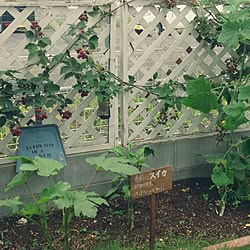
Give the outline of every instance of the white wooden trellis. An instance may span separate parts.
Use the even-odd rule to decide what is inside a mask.
[[[104,64],[109,65],[111,72],[117,72],[124,81],[128,81],[128,75],[135,75],[138,85],[145,85],[155,72],[159,72],[159,76],[162,82],[173,80],[183,81],[183,74],[205,74],[213,77],[225,67],[224,59],[234,54],[229,48],[219,48],[211,49],[205,41],[199,39],[199,35],[192,25],[192,20],[197,14],[196,1],[181,1],[177,7],[170,10],[163,5],[164,1],[154,1],[150,0],[140,1],[132,1],[112,1],[112,8],[117,10],[113,12],[110,23],[104,20],[98,30],[99,41],[100,45],[95,57]],[[53,123],[58,125],[62,136],[65,148],[67,153],[77,153],[108,148],[121,143],[125,145],[130,141],[138,140],[145,141],[170,137],[174,135],[181,135],[206,132],[210,132],[214,127],[216,119],[216,114],[203,115],[184,107],[177,120],[171,119],[165,125],[159,124],[156,118],[163,106],[163,102],[157,101],[151,95],[146,97],[146,93],[136,89],[132,94],[122,94],[119,103],[117,99],[112,102],[111,120],[107,121],[100,121],[97,117],[96,99],[93,94],[81,100],[75,90],[69,90],[73,80],[65,81],[58,73],[61,69],[57,67],[53,72],[53,79],[61,84],[64,90],[68,90],[68,96],[74,98],[78,104],[70,107],[73,114],[72,118],[62,123],[56,109],[50,110],[49,116],[45,123]],[[29,77],[37,73],[37,68],[24,68],[23,67],[27,59],[27,52],[24,48],[27,42],[23,33],[15,33],[16,28],[21,24],[27,29],[31,26],[27,16],[34,12],[41,26],[48,27],[44,31],[52,41],[52,45],[49,49],[49,53],[53,55],[67,49],[72,43],[72,38],[66,35],[69,23],[77,23],[79,14],[95,5],[107,4],[107,1],[100,0],[30,1],[0,1],[0,16],[7,10],[15,19],[7,29],[0,34],[0,70],[13,69],[23,69],[23,74]],[[0,139],[0,154],[5,155],[13,154],[17,143],[9,133]],[[34,111],[30,110],[22,121],[23,126],[34,115]],[[137,24],[143,26],[143,32],[139,35],[134,31]],[[156,28],[160,22],[165,29],[159,35]],[[18,12],[14,6],[27,6],[22,12]],[[106,44],[108,36],[110,39],[110,47],[107,51]],[[8,44],[13,43],[11,49]],[[96,21],[91,19],[90,24]]]
[[[121,76],[126,80],[128,75],[132,75],[136,76],[137,83],[143,86],[148,84],[148,79],[152,77],[154,73],[158,72],[162,82],[173,80],[183,81],[183,75],[187,74],[192,75],[204,74],[208,76],[213,77],[220,72],[225,69],[225,65],[224,60],[234,54],[229,48],[216,48],[212,49],[205,41],[201,40],[198,33],[194,28],[192,21],[199,12],[195,5],[191,4],[178,5],[177,8],[169,9],[160,1],[154,1],[154,4],[145,5],[144,9],[138,8],[142,1],[134,1],[124,6],[123,27],[127,32],[122,32],[122,40],[127,41],[125,47],[121,48],[121,62],[123,69]],[[129,141],[141,140],[139,141],[145,141],[162,138],[166,138],[176,135],[180,135],[209,132],[213,131],[216,120],[216,114],[204,115],[187,108],[183,108],[181,113],[178,114],[178,119],[169,118],[167,124],[159,124],[156,118],[165,103],[156,100],[153,96],[147,96],[142,90],[135,90],[133,94],[129,94],[123,97],[121,111],[127,113],[123,115],[121,129],[122,127],[122,142],[125,146]],[[152,33],[160,21],[164,27],[164,31],[159,34]],[[135,33],[134,28],[136,24],[140,24],[143,28],[143,32],[139,34]],[[171,109],[168,114],[171,118]],[[188,1],[194,3],[196,1]]]
[[[9,7],[8,3],[0,4],[0,15],[7,11],[14,17],[14,21],[0,35],[1,52],[0,56],[1,66],[0,70],[13,69],[18,69],[22,68],[22,74],[26,77],[30,77],[38,73],[36,67],[22,67],[27,61],[27,52],[24,48],[27,43],[24,33],[13,33],[21,23],[26,29],[30,29],[31,22],[27,19],[31,13],[35,13],[36,19],[43,28],[43,32],[52,39],[52,46],[48,49],[48,53],[52,55],[63,51],[70,47],[74,40],[67,35],[69,24],[79,22],[78,17],[82,14],[84,10],[91,10],[93,5],[103,4],[103,1],[89,1],[88,4],[77,1],[73,1],[65,3],[58,0],[54,7],[54,1],[43,2],[43,6],[39,7],[39,2],[35,1],[27,1],[31,3],[22,12],[18,12],[15,7]],[[65,149],[67,153],[77,153],[83,151],[96,150],[111,147],[115,145],[115,139],[117,136],[117,103],[113,100],[111,112],[111,119],[102,121],[98,118],[95,94],[93,94],[81,99],[75,90],[70,90],[73,79],[65,81],[59,74],[60,68],[58,67],[53,70],[53,79],[62,85],[62,90],[67,90],[68,96],[74,99],[77,104],[68,107],[73,113],[72,118],[66,121],[62,121],[57,111],[57,107],[50,111],[46,123],[53,123],[58,125],[63,139]],[[116,46],[115,41],[115,14],[108,23],[105,18],[98,29],[99,43],[99,47],[94,56],[98,61],[104,65],[108,66],[111,71],[115,72],[115,64],[110,62],[115,62],[115,52],[111,49]],[[0,142],[0,151],[2,155],[11,155],[15,150],[16,142],[9,132]],[[34,111],[30,110],[20,124],[25,125],[34,115]],[[100,19],[100,17],[90,18],[89,25],[91,26]],[[106,49],[107,43],[107,38],[110,38],[110,48]],[[9,41],[13,42],[11,49],[9,49]],[[19,41],[15,45],[15,38]],[[25,6],[25,4],[20,2],[20,5]],[[71,53],[76,53],[72,50]]]

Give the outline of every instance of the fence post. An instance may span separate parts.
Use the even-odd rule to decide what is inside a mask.
[[[121,24],[121,35],[120,39],[121,43],[121,55],[120,59],[121,77],[124,81],[128,81],[128,5],[126,4],[126,0],[120,0],[121,8],[120,22]],[[123,146],[126,146],[128,142],[128,94],[124,92],[123,92],[120,98],[121,108],[120,106],[121,118],[121,142]]]
[[[111,5],[110,12],[114,11],[110,17],[109,18],[109,56],[108,69],[113,73],[117,75],[118,70],[117,67],[116,51],[117,35],[117,29],[116,25],[117,15],[118,13],[116,9],[117,9],[117,1],[113,1],[115,2]],[[114,146],[118,146],[118,114],[118,98],[116,98],[111,101],[112,108],[111,109],[111,116],[109,120],[109,143]]]

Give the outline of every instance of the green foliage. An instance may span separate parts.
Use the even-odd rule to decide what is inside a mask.
[[[211,1],[200,1],[204,10],[208,10],[208,16],[198,17],[195,20],[196,28],[202,38],[207,41],[211,48],[222,45],[230,47],[235,50],[236,57],[225,59],[225,69],[220,74],[224,76],[219,83],[211,80],[207,81],[202,77],[195,79],[187,79],[187,97],[182,104],[205,113],[209,113],[212,109],[216,109],[219,114],[217,124],[217,141],[221,143],[228,130],[230,134],[229,148],[225,154],[209,157],[208,162],[214,165],[213,172],[211,178],[221,197],[220,215],[223,215],[227,201],[236,204],[245,200],[249,200],[250,175],[249,148],[249,138],[243,138],[237,141],[234,137],[235,130],[241,126],[249,122],[248,114],[250,106],[249,69],[246,65],[247,58],[249,57],[250,33],[249,29],[250,19],[250,10],[248,1],[239,0],[235,1],[231,0],[223,1],[224,9],[221,13],[214,7],[217,2]],[[209,98],[210,94],[212,98]]]
[[[16,196],[18,197],[11,198],[13,199],[0,200],[0,206],[3,206],[11,208],[12,212],[13,213],[17,213],[19,210],[19,205],[20,207],[23,203],[20,201],[20,197]]]
[[[42,229],[46,237],[49,249],[53,249],[52,237],[49,232],[48,227],[48,215],[47,213],[49,204],[54,204],[54,206],[63,211],[63,223],[65,234],[65,245],[66,249],[70,249],[69,240],[69,224],[72,216],[78,216],[82,215],[93,218],[96,216],[98,210],[98,206],[103,204],[108,205],[105,199],[101,198],[96,192],[74,191],[70,190],[71,186],[69,183],[61,181],[53,183],[53,180],[49,177],[56,175],[64,166],[59,162],[54,160],[37,157],[33,160],[25,157],[18,156],[11,159],[16,159],[21,161],[20,172],[15,176],[7,186],[5,192],[21,185],[25,185],[33,200],[29,202],[22,202],[18,196],[11,199],[1,200],[0,202],[0,206],[10,207],[13,213],[18,214],[34,222],[32,218],[35,215],[39,216],[41,222],[36,222]],[[44,177],[49,178],[51,184],[42,190],[39,195],[35,196],[31,188],[28,183],[28,178],[33,174]]]
[[[245,115],[245,111],[249,110],[249,106],[248,108],[245,103],[241,102],[237,102],[230,105],[228,105],[223,107],[223,110],[225,114],[225,123],[223,124],[224,128],[232,131],[236,129],[241,125],[246,123],[248,120]]]
[[[93,166],[98,170],[110,171],[118,174],[122,174],[130,176],[131,175],[140,173],[139,172],[139,170],[137,168],[130,164],[129,160],[118,157],[112,157],[106,158],[107,154],[106,153],[96,157],[90,157],[86,159],[87,162]]]
[[[183,104],[187,106],[200,111],[204,113],[208,113],[212,110],[218,108],[218,100],[216,95],[212,92],[211,83],[206,80],[203,76],[201,76],[197,79],[187,81],[187,85],[186,88],[188,96],[184,99]]]
[[[223,214],[227,200],[237,204],[241,201],[245,200],[249,200],[250,174],[250,161],[249,157],[250,145],[250,137],[243,137],[230,146],[229,150],[223,155],[211,155],[206,157],[208,162],[214,165],[213,172],[211,178],[214,184],[217,188],[221,196],[221,206],[222,211],[221,215]]]
[[[60,84],[52,80],[51,73],[56,66],[61,66],[60,74],[66,79],[74,77],[76,84],[72,87],[77,89],[81,97],[87,96],[88,93],[95,92],[99,101],[108,101],[116,96],[121,92],[123,81],[114,75],[93,59],[92,54],[98,47],[98,37],[95,31],[99,23],[110,13],[94,6],[92,11],[88,12],[84,12],[78,17],[79,21],[75,24],[70,24],[68,35],[73,39],[73,43],[70,48],[59,54],[52,56],[48,54],[47,49],[52,45],[52,41],[44,35],[42,28],[37,24],[32,23],[31,30],[26,32],[26,37],[29,42],[25,47],[28,52],[28,66],[32,66],[36,65],[39,73],[29,78],[22,78],[17,70],[9,70],[0,72],[0,86],[1,90],[0,97],[0,127],[6,126],[11,126],[11,124],[19,124],[21,118],[24,118],[21,108],[27,109],[31,107],[40,108],[54,108],[57,104],[59,113],[65,109],[73,101],[64,97],[60,92]],[[99,15],[99,19],[94,25],[89,27],[88,22],[88,15],[93,16]],[[73,50],[77,50],[78,56],[76,60]],[[14,135],[20,135],[20,133],[16,134],[12,133]]]
[[[131,227],[133,227],[134,222],[133,205],[133,201],[131,200],[130,189],[130,183],[129,176],[140,173],[143,168],[149,168],[149,166],[145,163],[149,156],[152,155],[154,156],[154,150],[148,146],[141,147],[135,150],[134,149],[135,145],[131,143],[126,147],[119,146],[115,147],[109,150],[109,154],[105,153],[99,156],[95,157],[90,157],[85,160],[97,169],[97,171],[110,171],[117,174],[112,181],[112,188],[107,192],[106,197],[109,197],[110,199],[114,199],[118,197],[122,197],[128,201],[128,207],[131,217]],[[114,158],[113,154],[117,155]],[[112,156],[109,155],[112,154]]]

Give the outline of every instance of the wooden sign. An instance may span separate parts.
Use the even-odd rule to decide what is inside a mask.
[[[172,167],[168,166],[166,167],[154,169],[138,174],[130,176],[130,181],[131,199],[136,199],[140,198],[172,189]]]

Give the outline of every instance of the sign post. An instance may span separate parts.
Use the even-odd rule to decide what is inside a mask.
[[[154,169],[130,176],[130,182],[131,198],[133,200],[147,196],[150,196],[150,211],[151,209],[150,218],[150,249],[153,250],[155,241],[155,225],[156,227],[155,220],[156,209],[155,200],[155,194],[172,189],[172,167],[168,166],[166,167]]]

